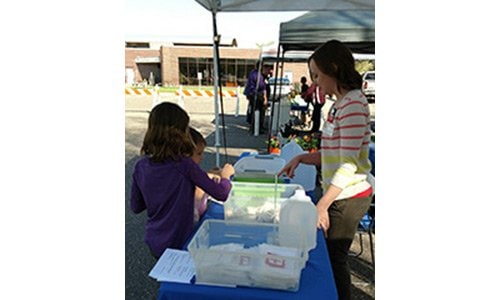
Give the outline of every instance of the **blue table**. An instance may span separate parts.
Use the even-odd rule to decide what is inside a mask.
[[[306,266],[302,272],[300,282],[300,287],[297,292],[293,292],[258,288],[238,287],[234,288],[192,284],[188,284],[169,282],[161,282],[160,288],[158,294],[158,299],[163,300],[177,300],[194,299],[209,300],[232,299],[243,300],[266,299],[270,300],[287,299],[305,299],[318,300],[325,299],[334,300],[338,299],[337,292],[332,272],[325,242],[322,232],[318,229],[317,234],[317,244],[316,248],[310,251],[308,260]],[[200,223],[207,219],[223,219],[224,215],[223,206],[214,202],[209,202],[208,208]]]
[[[370,141],[369,148],[369,159],[372,165],[371,175],[375,176],[375,143],[371,142]]]
[[[295,111],[306,112],[308,111],[308,107],[307,105],[303,106],[297,105],[291,105],[291,106],[290,110]]]

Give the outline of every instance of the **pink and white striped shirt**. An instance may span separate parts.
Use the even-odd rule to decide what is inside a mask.
[[[330,109],[322,130],[321,143],[321,155],[323,186],[324,193],[330,184],[337,186],[343,189],[343,190],[336,200],[341,199],[352,198],[371,190],[371,186],[367,180],[372,166],[369,159],[369,145],[371,137],[370,124],[370,115],[368,102],[360,90],[352,90],[346,94],[343,98],[335,102]]]

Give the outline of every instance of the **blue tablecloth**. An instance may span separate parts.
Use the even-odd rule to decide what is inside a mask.
[[[372,165],[371,175],[375,176],[375,143],[371,142],[369,145],[369,158]]]
[[[290,109],[294,111],[298,111],[305,112],[308,110],[308,106],[307,105],[303,106],[297,105],[291,105],[291,108]]]
[[[318,229],[317,234],[317,244],[316,248],[310,251],[308,260],[306,266],[302,272],[300,282],[300,289],[296,292],[283,291],[277,290],[256,288],[240,287],[234,288],[192,284],[188,284],[169,282],[162,282],[158,294],[158,299],[165,300],[177,300],[194,299],[209,300],[232,299],[243,300],[266,299],[272,300],[283,299],[305,299],[318,300],[325,299],[334,300],[338,299],[337,292],[332,272],[325,242],[322,232]],[[214,202],[209,202],[208,208],[200,223],[207,219],[223,219],[224,215],[223,206]]]

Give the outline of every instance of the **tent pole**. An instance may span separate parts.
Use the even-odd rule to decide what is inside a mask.
[[[216,166],[220,168],[220,155],[219,150],[220,146],[219,125],[219,117],[218,96],[219,72],[218,67],[219,63],[217,53],[218,41],[217,43],[218,37],[216,21],[216,12],[212,10],[213,30],[214,34],[213,39],[213,53],[214,59],[213,57],[214,65],[213,63],[214,71],[213,69],[214,91],[214,102],[215,124],[215,138],[216,160]]]
[[[256,123],[256,111],[257,113],[256,107],[258,95],[258,90],[260,82],[261,75],[262,69],[262,46],[258,45],[260,49],[260,51],[257,70],[258,72],[257,76],[255,89],[252,110],[253,108],[252,117],[252,122],[251,126],[254,131],[254,136],[258,136],[259,135],[260,127],[259,129],[260,122],[260,118],[264,116],[259,116],[259,121],[258,119]]]
[[[275,80],[275,84],[273,86],[273,90],[271,99],[273,100],[271,102],[268,98],[268,100],[271,104],[271,111],[269,120],[268,125],[268,142],[269,144],[273,135],[277,135],[278,129],[279,124],[277,122],[277,128],[274,132],[273,129],[273,123],[275,116],[275,109],[276,103],[278,103],[278,107],[279,109],[280,102],[279,95],[277,100],[276,98],[277,84],[277,80]],[[278,64],[279,64],[280,44],[278,44],[277,57],[276,61],[275,62],[275,67],[276,73],[274,74],[274,78],[278,79],[277,74],[277,73],[279,69]]]
[[[285,60],[284,53],[285,55],[285,50],[281,51],[281,44],[278,45],[277,62],[277,69],[278,67],[277,73],[280,72],[279,76],[281,77],[279,78],[283,78],[284,60]],[[277,135],[279,131],[280,117],[281,104],[282,96],[280,92],[279,95],[279,102],[276,121],[277,127],[276,135]],[[282,57],[282,59],[280,59],[280,54]],[[281,92],[281,87],[280,90]]]
[[[218,74],[218,81],[220,105],[220,116],[219,120],[221,121],[222,137],[223,139],[222,144],[224,148],[225,158],[225,163],[227,163],[228,162],[227,157],[227,145],[226,130],[224,114],[224,100],[222,88],[223,87],[220,74]],[[217,35],[217,39],[215,41],[217,47],[215,48],[216,50],[217,64],[217,70],[221,70],[220,65],[220,35]]]

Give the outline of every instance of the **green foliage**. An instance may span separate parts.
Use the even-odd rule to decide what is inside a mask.
[[[294,140],[303,150],[309,151],[313,151],[318,149],[320,145],[320,141],[318,136],[316,133],[312,133],[309,135],[305,135],[301,136],[291,135],[288,139],[288,141]]]
[[[274,136],[272,137],[271,138],[271,139],[266,141],[266,145],[267,143],[270,148],[280,148],[281,144],[278,138],[279,137]]]

